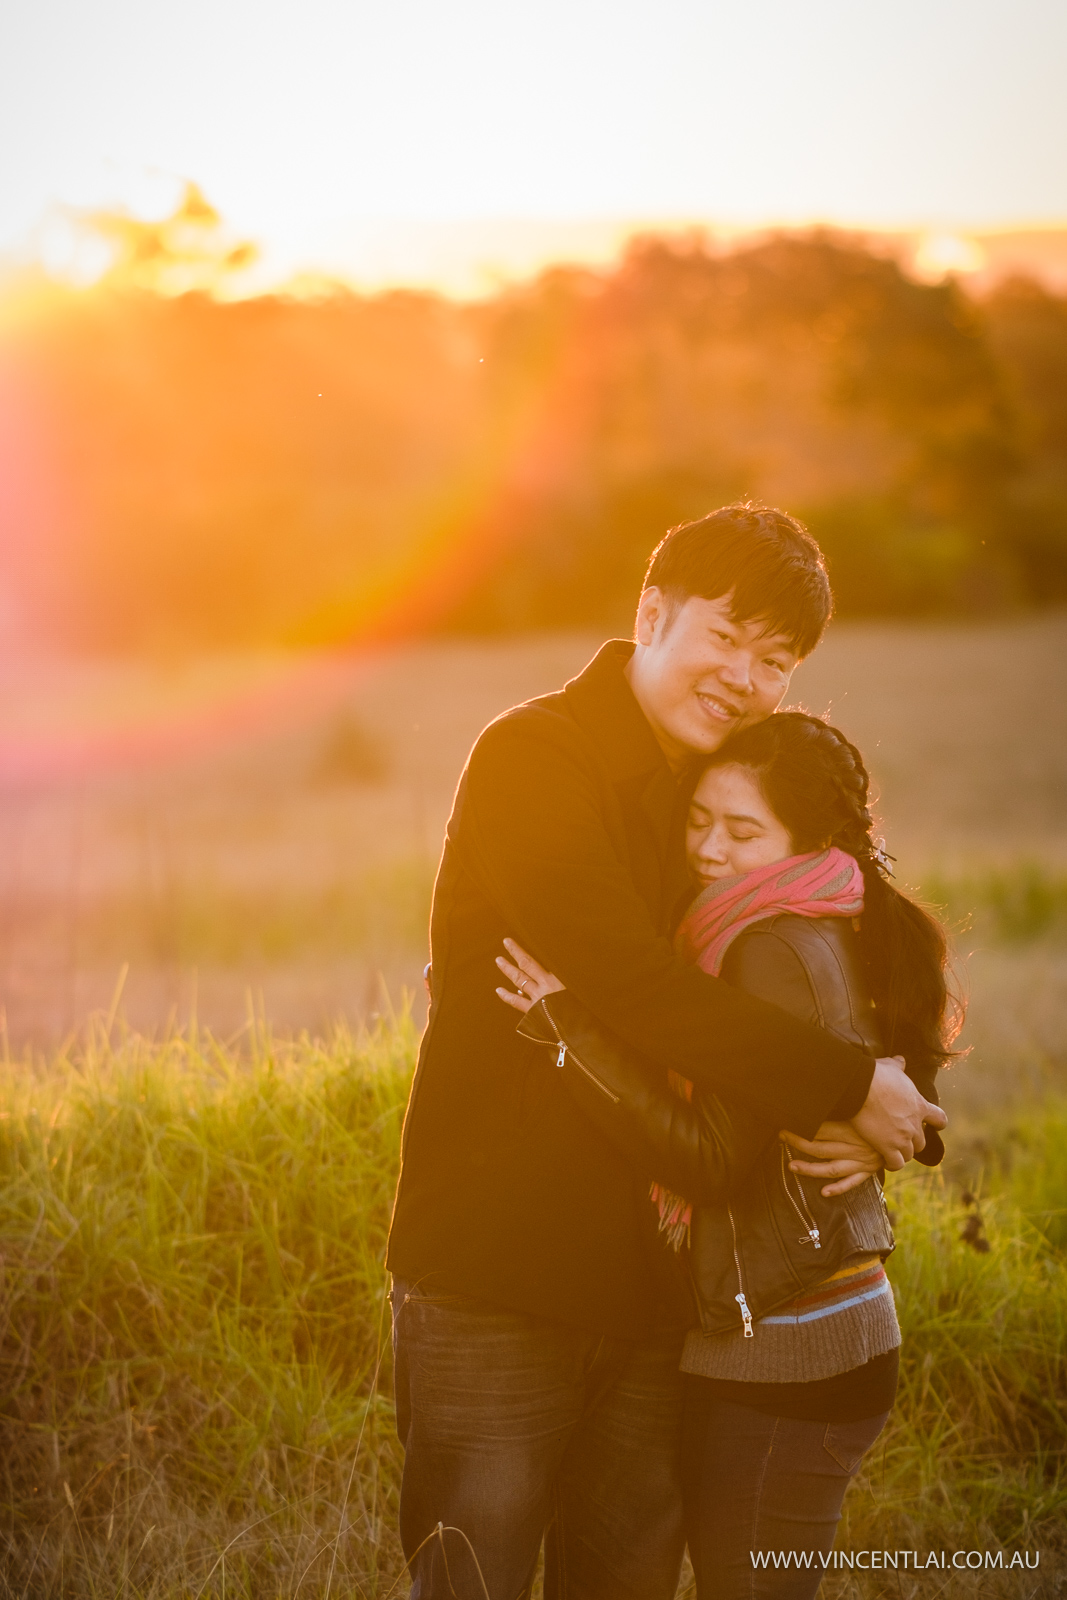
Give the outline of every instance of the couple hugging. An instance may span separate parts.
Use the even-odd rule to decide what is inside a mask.
[[[457,791],[434,895],[430,1011],[404,1127],[402,1168],[390,1236],[397,1424],[405,1450],[399,1526],[417,1600],[518,1600],[529,1593],[543,1539],[545,1594],[555,1600],[671,1600],[687,1540],[701,1600],[814,1595],[820,1567],[754,1570],[750,1551],[830,1551],[846,1487],[894,1403],[900,1335],[883,1262],[894,1246],[879,1179],[882,1169],[942,1158],[934,1077],[948,1050],[944,938],[938,926],[888,882],[888,859],[871,834],[867,773],[857,748],[818,718],[778,710],[796,664],[818,644],[832,606],[822,553],[801,524],[779,511],[740,503],[670,531],[651,556],[632,642],[610,641],[564,689],[508,711],[479,736]]]

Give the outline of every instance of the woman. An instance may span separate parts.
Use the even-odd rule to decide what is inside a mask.
[[[570,1089],[611,1137],[651,1171],[660,1230],[686,1261],[701,1323],[687,1338],[682,1363],[688,1389],[683,1443],[687,1530],[700,1600],[759,1595],[805,1600],[816,1593],[849,1481],[886,1422],[896,1390],[900,1334],[883,1262],[894,1246],[873,1151],[850,1163],[845,1178],[819,1189],[810,1162],[790,1158],[773,1129],[711,1097],[655,1088],[644,1068],[528,955],[512,943],[501,968],[520,992],[497,991],[526,1016],[520,1028],[552,1046]],[[931,1100],[933,1075],[950,1053],[945,936],[935,920],[891,886],[885,850],[871,836],[868,775],[858,751],[836,729],[802,713],[781,713],[735,736],[709,761],[693,791],[686,852],[700,890],[677,931],[677,948],[705,970],[831,1030],[875,1055],[899,1054]],[[858,1156],[850,1128],[824,1123],[818,1151]],[[940,1140],[928,1132],[927,1163],[940,1160]],[[772,1556],[792,1551],[801,1559],[776,1568]],[[757,1552],[771,1552],[767,1568],[753,1565]]]

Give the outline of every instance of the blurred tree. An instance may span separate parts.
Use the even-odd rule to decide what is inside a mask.
[[[380,784],[389,777],[390,765],[387,752],[381,740],[373,735],[351,711],[344,711],[336,716],[323,741],[317,757],[309,770],[309,779],[313,784],[323,786]]]
[[[1015,557],[1031,600],[1046,602],[1067,600],[1067,297],[1057,297],[1032,281],[1017,277],[999,287],[982,307],[992,349],[1001,366],[1020,419],[1021,468],[1009,488],[1003,541]]]
[[[627,627],[648,552],[667,527],[744,493],[805,514],[826,548],[844,614],[948,612],[1067,595],[1067,304],[1030,284],[1010,284],[976,308],[956,284],[922,285],[859,240],[825,233],[776,237],[727,253],[698,237],[637,240],[614,271],[558,269],[479,304],[458,305],[425,293],[224,299],[239,264],[213,210],[191,186],[174,216],[157,225],[103,218],[118,242],[111,274],[92,292],[54,291],[32,316],[8,318],[0,344],[0,578],[25,626],[69,646],[131,650],[280,643],[322,644],[413,628]]]
[[[545,352],[562,323],[570,330],[565,356],[556,358],[555,414],[561,425],[559,445],[525,508],[526,525],[486,583],[469,595],[460,615],[469,623],[507,625],[595,620],[620,625],[630,610],[648,552],[667,526],[740,494],[754,494],[805,513],[826,542],[844,609],[855,612],[932,611],[973,606],[1003,592],[1005,560],[995,538],[1014,461],[1012,411],[978,317],[955,285],[927,286],[908,279],[896,262],[873,255],[860,243],[819,234],[777,238],[733,254],[712,254],[702,239],[639,241],[593,292],[580,280],[541,282],[514,299],[506,325],[510,340]],[[557,309],[561,292],[573,301],[569,321]]]
[[[65,297],[7,349],[47,450],[47,473],[66,488],[63,512],[26,531],[37,552],[34,582],[38,625],[60,640],[90,648],[146,649],[278,643],[302,629],[332,595],[373,586],[399,562],[436,495],[463,455],[469,424],[470,355],[456,337],[452,308],[430,297],[395,295],[366,300],[340,293],[315,305],[266,297],[226,304],[196,293],[174,298],[105,289]],[[347,616],[332,633],[305,632],[303,642],[319,642],[344,632]]]
[[[168,295],[197,291],[219,295],[227,291],[235,274],[242,273],[255,262],[259,251],[250,241],[233,241],[218,214],[195,183],[186,181],[180,201],[170,215],[158,221],[145,221],[120,210],[70,211],[70,217],[76,228],[104,242],[111,258],[100,282],[113,289],[138,289]]]

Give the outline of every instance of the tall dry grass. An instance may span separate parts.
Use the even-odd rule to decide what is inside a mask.
[[[921,1589],[898,1569],[861,1580],[851,1574],[826,1584],[827,1595],[1051,1595],[1067,1574],[1067,1261],[1063,1247],[1067,1192],[1054,1150],[1067,1125],[1063,1103],[1027,1110],[1015,1127],[1014,1159],[995,1163],[974,1197],[935,1174],[889,1180],[899,1248],[890,1265],[904,1339],[901,1383],[894,1415],[847,1500],[838,1549],[916,1551],[925,1563],[930,1552],[1002,1552],[1006,1569],[1014,1551],[1040,1557],[1038,1571],[926,1572]]]
[[[280,1044],[250,1024],[240,1052],[191,1033],[153,1044],[97,1025],[77,1048],[37,1067],[7,1063],[0,1084],[0,1235],[4,1272],[0,1422],[0,1594],[31,1597],[379,1597],[405,1591],[394,1527],[400,1457],[391,1422],[384,1242],[416,1031],[403,1014],[361,1034]],[[940,1175],[907,1175],[891,1183],[901,1245],[892,1267],[906,1340],[900,1406],[847,1503],[840,1548],[1041,1550],[1040,1584],[1065,1571],[1058,1548],[1067,1514],[1067,1256],[1064,1252],[1067,1189],[1058,1156],[1067,1127],[1067,1107],[1058,1103],[1025,1112],[1002,1137],[974,1205]],[[827,1595],[1055,1593],[1054,1587],[1021,1589],[1018,1575],[963,1573],[911,1590],[893,1575],[830,1574]]]
[[[77,1052],[34,1074],[9,1068],[3,1091],[0,1202],[4,1263],[2,1592],[22,1595],[385,1594],[400,1570],[393,1528],[397,1457],[382,1356],[388,1345],[383,1248],[398,1154],[399,1126],[415,1041],[410,1021],[403,1016],[358,1039],[339,1032],[325,1048],[306,1040],[283,1049],[251,1028],[246,1060],[196,1037],[174,1037],[156,1047],[130,1036],[111,1047],[100,1030]]]

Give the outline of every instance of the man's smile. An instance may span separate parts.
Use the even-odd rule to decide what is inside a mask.
[[[739,719],[742,715],[741,709],[732,705],[722,697],[697,690],[696,697],[704,712],[712,719],[723,724],[729,724]]]

